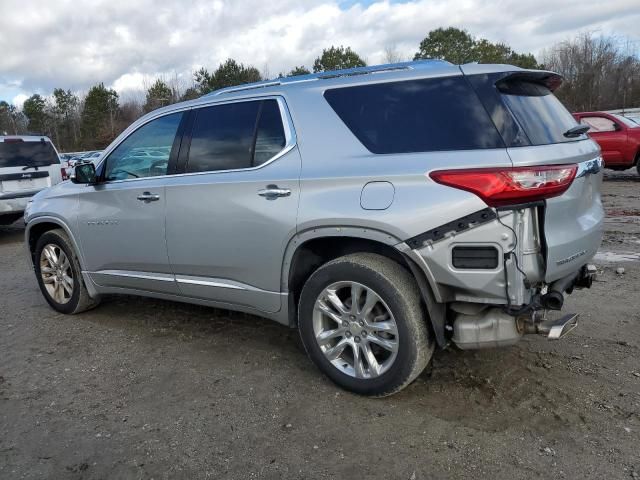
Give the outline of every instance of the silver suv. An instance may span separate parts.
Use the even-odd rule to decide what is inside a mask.
[[[435,347],[480,348],[513,344],[528,332],[558,338],[576,325],[575,313],[546,321],[543,312],[561,309],[565,293],[590,285],[594,270],[587,264],[600,245],[603,221],[600,191],[602,165],[598,148],[551,92],[562,82],[557,74],[502,65],[454,65],[440,61],[424,61],[323,73],[227,88],[194,100],[156,110],[135,122],[106,149],[98,165],[79,164],[72,179],[36,196],[26,214],[26,241],[42,293],[51,306],[59,312],[78,313],[96,305],[103,294],[135,294],[254,313],[298,329],[309,356],[324,373],[340,386],[361,394],[380,396],[396,393],[417,377],[429,362]]]

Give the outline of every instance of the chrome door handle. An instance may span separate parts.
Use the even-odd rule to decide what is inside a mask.
[[[154,201],[158,201],[161,197],[157,194],[153,194],[149,192],[143,192],[141,195],[137,196],[137,199],[146,203],[148,203]]]
[[[264,197],[269,200],[274,200],[280,197],[287,197],[291,195],[291,190],[284,188],[280,188],[276,185],[267,185],[267,187],[258,191],[258,195]]]

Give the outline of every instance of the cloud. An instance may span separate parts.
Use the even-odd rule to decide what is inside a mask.
[[[22,106],[29,96],[25,94],[19,94],[12,98],[11,103],[16,106],[20,108],[22,108]]]
[[[628,37],[640,43],[636,26],[640,20],[637,0],[619,0],[613,4],[592,0],[527,0],[460,0],[455,3],[445,0],[382,1],[294,0],[193,0],[187,3],[168,0],[97,0],[93,1],[55,0],[3,0],[0,4],[0,17],[3,25],[0,41],[0,97],[19,86],[19,92],[49,94],[55,86],[82,92],[99,81],[122,92],[139,88],[155,76],[175,77],[189,83],[194,71],[203,66],[213,69],[229,56],[275,75],[302,64],[310,66],[322,49],[331,45],[349,45],[371,63],[383,62],[385,47],[392,45],[406,58],[412,58],[421,39],[432,29],[441,26],[455,26],[468,29],[474,35],[508,43],[518,51],[536,53],[583,30],[591,30]]]

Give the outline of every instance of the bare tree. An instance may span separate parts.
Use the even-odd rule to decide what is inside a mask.
[[[391,44],[384,47],[384,63],[397,63],[402,62],[406,60],[399,52],[395,44]]]
[[[560,73],[564,78],[564,84],[556,94],[572,111],[608,110],[640,105],[640,60],[637,50],[633,51],[628,43],[626,51],[622,49],[620,42],[610,37],[596,36],[591,33],[583,33],[575,38],[559,43],[543,53],[543,61],[545,68]]]

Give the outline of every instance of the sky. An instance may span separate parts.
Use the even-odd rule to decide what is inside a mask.
[[[393,48],[405,59],[412,58],[421,40],[434,28],[452,26],[468,30],[472,35],[509,44],[515,51],[539,54],[546,48],[586,31],[630,40],[633,47],[640,50],[640,0],[489,0],[409,0],[405,1],[337,0],[0,0],[0,99],[20,105],[32,92],[48,96],[56,86],[81,93],[100,81],[115,89],[125,98],[151,84],[155,78],[175,79],[187,86],[191,83],[192,73],[203,66],[212,70],[229,57],[254,66],[271,78],[298,65],[310,66],[323,49],[332,45],[350,46],[370,64],[384,63],[385,48]]]

